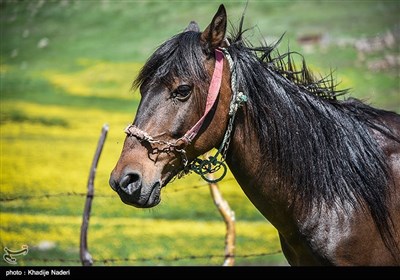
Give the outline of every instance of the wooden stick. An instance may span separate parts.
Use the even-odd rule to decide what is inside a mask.
[[[227,201],[223,199],[221,193],[217,184],[215,183],[209,183],[211,194],[213,198],[214,203],[219,211],[224,220],[226,226],[225,247],[225,260],[222,266],[233,266],[235,261],[234,257],[235,251],[235,216],[234,211],[232,211]],[[209,179],[214,179],[213,174],[209,174]]]
[[[104,124],[102,128],[101,134],[98,143],[96,151],[93,159],[92,164],[90,171],[89,176],[87,187],[87,193],[86,197],[81,228],[80,243],[80,258],[83,266],[90,266],[93,264],[93,260],[88,250],[87,239],[87,234],[90,216],[92,201],[94,197],[94,180],[97,167],[100,156],[107,134],[109,128],[107,124]]]

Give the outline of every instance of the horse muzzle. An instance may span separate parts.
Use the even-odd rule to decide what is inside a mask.
[[[117,192],[121,200],[126,204],[139,208],[150,208],[156,206],[161,200],[161,192],[162,184],[160,180],[154,182],[149,184],[146,184],[143,182],[141,173],[133,171],[124,173],[120,178],[116,178],[116,176],[112,173],[110,177],[109,183],[112,189]]]

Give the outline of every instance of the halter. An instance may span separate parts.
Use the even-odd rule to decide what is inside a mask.
[[[225,48],[215,49],[215,66],[208,92],[205,111],[202,116],[192,128],[188,130],[185,134],[174,142],[170,142],[162,140],[157,140],[144,131],[132,124],[127,126],[125,132],[128,136],[132,136],[136,138],[141,142],[146,142],[150,144],[156,144],[161,145],[161,148],[157,147],[153,149],[152,153],[167,153],[175,151],[180,153],[184,168],[183,172],[186,174],[191,170],[200,175],[205,180],[210,183],[214,183],[223,179],[227,172],[226,164],[224,163],[230,140],[230,136],[233,129],[233,124],[236,112],[243,102],[247,102],[247,97],[241,92],[239,92],[236,86],[236,71],[234,71],[234,63],[229,53]],[[231,80],[232,96],[229,109],[229,118],[228,127],[226,131],[221,145],[216,154],[206,159],[195,158],[192,163],[188,162],[185,149],[193,140],[197,135],[211,109],[214,105],[217,99],[221,85],[224,59],[224,53],[228,61],[231,71]],[[222,167],[223,171],[222,175],[215,179],[210,179],[205,175],[219,171]],[[218,161],[218,155],[221,155],[222,159]]]

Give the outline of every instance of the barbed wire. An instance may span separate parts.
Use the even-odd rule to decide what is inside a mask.
[[[92,263],[101,263],[105,264],[110,263],[133,262],[151,262],[157,261],[172,262],[186,260],[197,260],[204,259],[223,258],[228,257],[221,254],[219,255],[205,255],[201,256],[191,255],[179,257],[180,256],[170,257],[161,257],[161,256],[145,258],[118,258],[102,259],[98,259],[94,258]],[[51,263],[57,262],[60,263],[81,263],[81,260],[77,259],[61,259],[63,258],[52,259],[42,258],[44,259],[36,258],[24,258],[24,261],[34,262]],[[280,250],[275,250],[277,251],[259,253],[245,254],[240,255],[236,254],[233,256],[236,258],[244,258],[265,257],[278,254],[283,252]]]
[[[26,200],[39,199],[56,197],[75,196],[80,196],[84,197],[88,194],[84,193],[72,192],[65,192],[63,193],[44,194],[38,195],[24,195],[12,197],[4,197],[0,198],[0,202],[10,202],[18,200]],[[95,195],[98,196],[102,196],[100,195]]]
[[[72,192],[64,192],[60,193],[52,193],[36,195],[23,195],[12,197],[2,197],[0,198],[0,202],[11,202],[19,200],[26,200],[41,199],[45,198],[64,197],[75,197],[77,196],[82,197],[86,197],[88,193]],[[207,184],[209,183],[203,183],[205,184],[201,184],[189,187],[184,187],[172,189],[167,190],[172,193],[177,192],[186,191],[192,189],[197,189],[210,186]],[[95,194],[96,199],[97,198],[99,197],[104,198],[113,198],[117,197],[115,195],[99,194]],[[229,178],[229,179],[224,180],[224,182],[231,181],[235,180],[233,178]]]

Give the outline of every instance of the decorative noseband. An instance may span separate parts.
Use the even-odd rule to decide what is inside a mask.
[[[146,142],[152,144],[158,144],[160,147],[155,147],[152,145],[153,150],[152,151],[153,155],[155,153],[167,152],[165,153],[176,151],[180,153],[181,155],[184,167],[186,167],[188,163],[185,150],[186,146],[188,145],[186,139],[182,137],[172,143],[167,141],[161,140],[157,140],[144,131],[133,125],[128,125],[124,131],[128,136],[132,136],[136,138],[141,142]]]

